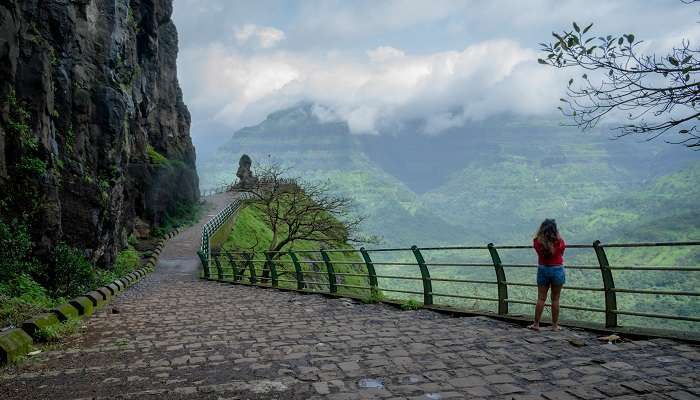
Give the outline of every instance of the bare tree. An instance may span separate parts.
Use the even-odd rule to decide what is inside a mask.
[[[354,213],[354,204],[351,198],[335,193],[331,190],[328,183],[305,182],[297,178],[284,178],[288,171],[275,164],[258,168],[258,184],[254,187],[245,190],[251,202],[249,206],[260,212],[273,235],[268,247],[267,252],[277,252],[290,247],[297,241],[308,241],[334,245],[342,245],[348,242],[366,242],[372,239],[359,236],[359,226],[365,218]]]
[[[700,133],[697,129],[697,121],[700,117],[700,83],[697,76],[700,71],[699,47],[691,47],[689,40],[684,40],[664,56],[643,53],[642,41],[636,40],[634,34],[626,34],[616,37],[611,35],[596,37],[590,30],[593,24],[581,28],[577,23],[573,23],[573,30],[553,33],[554,41],[540,44],[547,57],[537,60],[542,64],[550,65],[559,68],[574,68],[582,70],[581,79],[569,79],[567,98],[560,99],[564,104],[559,108],[565,116],[574,120],[570,125],[579,127],[585,130],[596,126],[602,118],[616,111],[623,112],[627,122],[614,127],[618,137],[634,134],[644,135],[646,140],[651,140],[673,129],[680,133],[680,138],[668,142],[700,149]]]

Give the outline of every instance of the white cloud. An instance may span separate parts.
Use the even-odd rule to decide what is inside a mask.
[[[689,38],[696,48],[700,40],[697,7],[667,0],[649,0],[640,5],[638,0],[594,0],[584,3],[573,0],[492,1],[488,0],[308,0],[301,2],[282,2],[275,0],[257,0],[253,3],[222,0],[175,0],[175,18],[180,34],[179,76],[193,119],[227,124],[232,130],[260,122],[268,113],[304,100],[316,102],[315,114],[325,120],[345,120],[355,133],[373,133],[406,120],[423,120],[426,134],[435,134],[468,121],[505,113],[527,116],[554,114],[569,77],[581,75],[573,69],[560,70],[536,64],[537,42],[549,40],[552,30],[570,29],[572,20],[585,24],[595,22],[592,33],[617,35],[632,32],[645,41],[644,49],[663,55],[682,38]],[[235,27],[229,41],[221,38],[221,31],[229,30]]]
[[[404,52],[398,49],[394,48],[390,46],[381,46],[366,52],[372,62],[383,62],[391,60],[395,60],[401,58],[405,56]]]
[[[280,42],[286,38],[284,32],[273,27],[261,27],[254,24],[246,24],[242,26],[234,28],[234,35],[237,42],[241,45],[253,43],[258,46],[265,49],[275,47]]]
[[[306,100],[322,105],[315,112],[320,118],[346,120],[354,133],[377,133],[382,123],[412,119],[426,120],[426,133],[436,133],[470,119],[479,119],[503,112],[513,112],[525,115],[552,113],[564,87],[554,70],[536,64],[536,53],[510,40],[491,40],[470,46],[461,51],[451,51],[420,55],[406,54],[399,49],[385,46],[367,51],[369,61],[337,55],[303,55],[279,51],[268,54],[245,55],[232,48],[219,45],[205,49],[185,52],[186,61],[198,63],[197,70],[189,74],[199,81],[188,90],[195,90],[197,94],[190,93],[190,105],[193,110],[214,110],[213,117],[235,128],[257,123],[272,111]]]

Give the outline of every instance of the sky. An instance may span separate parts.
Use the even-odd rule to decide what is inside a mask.
[[[178,74],[184,97],[192,116],[192,137],[200,155],[210,152],[241,128],[259,123],[271,112],[297,104],[302,101],[313,102],[318,118],[346,121],[354,134],[382,134],[382,127],[403,121],[419,120],[425,122],[420,134],[435,135],[471,120],[478,120],[506,113],[520,117],[555,117],[557,105],[573,72],[540,65],[536,59],[542,56],[538,43],[550,40],[552,31],[571,29],[572,20],[583,26],[593,21],[593,33],[608,35],[633,33],[651,49],[666,49],[687,37],[693,43],[700,41],[700,6],[683,4],[678,0],[588,0],[584,1],[508,0],[309,0],[299,1],[175,0],[173,17],[179,33]]]

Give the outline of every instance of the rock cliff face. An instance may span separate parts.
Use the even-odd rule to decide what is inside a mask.
[[[102,265],[110,265],[116,253],[124,246],[137,218],[156,225],[179,204],[198,201],[198,180],[195,168],[195,152],[189,135],[190,115],[183,101],[176,74],[177,32],[171,18],[172,0],[0,0],[0,208],[7,219],[20,216],[29,221],[40,250],[47,250],[60,240],[85,250],[90,258]]]

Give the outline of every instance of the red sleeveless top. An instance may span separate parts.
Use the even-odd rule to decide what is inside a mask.
[[[538,264],[546,266],[556,266],[563,265],[563,255],[566,248],[566,244],[564,239],[560,239],[554,244],[554,248],[552,253],[550,257],[545,257],[543,253],[544,253],[544,249],[541,243],[537,239],[533,239],[533,246],[538,256]]]

